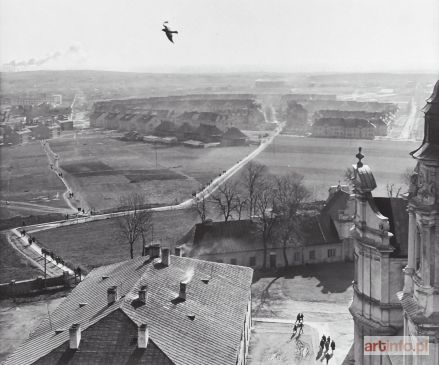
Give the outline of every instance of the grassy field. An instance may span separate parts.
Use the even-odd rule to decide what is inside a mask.
[[[40,245],[52,250],[59,255],[76,266],[81,265],[89,270],[95,267],[129,259],[129,245],[125,244],[121,244],[115,240],[114,232],[117,226],[114,218],[101,221],[97,221],[88,223],[57,228],[49,230],[34,233]],[[197,221],[197,217],[194,211],[185,210],[177,211],[158,212],[154,214],[154,229],[153,236],[154,242],[160,242],[164,245],[173,247],[176,241],[184,235]],[[135,255],[141,254],[141,242],[139,242],[135,248]]]
[[[159,146],[155,149],[153,145],[139,142],[125,142],[111,137],[106,133],[90,131],[86,134],[78,135],[77,139],[59,139],[50,141],[51,149],[60,156],[60,166],[64,172],[64,176],[78,194],[86,201],[88,206],[96,210],[102,210],[116,207],[120,196],[133,191],[145,193],[150,203],[157,204],[171,204],[188,199],[194,191],[207,183],[221,172],[226,170],[253,150],[254,146],[210,148],[206,149],[193,149],[181,146]]]
[[[35,267],[25,258],[19,253],[8,243],[6,238],[4,234],[0,234],[0,283],[4,283],[13,280],[24,280],[34,278],[42,274],[42,273],[39,269]]]
[[[2,218],[18,215],[38,214],[38,208],[44,209],[44,207],[55,208],[68,208],[63,200],[62,195],[65,191],[65,187],[56,174],[50,171],[47,157],[39,141],[27,144],[4,148],[1,149],[0,170],[0,199],[3,200],[22,202],[29,204],[26,212],[26,207],[16,207],[3,205],[0,213]]]
[[[372,140],[356,140],[313,138],[286,136],[278,136],[273,143],[256,158],[257,161],[268,166],[271,173],[276,174],[283,174],[293,170],[305,176],[305,182],[313,194],[313,199],[326,199],[328,188],[332,185],[336,185],[339,181],[343,182],[344,171],[358,160],[355,158],[359,145],[363,148],[362,152],[365,157],[362,161],[372,168],[378,187],[374,192],[374,196],[387,196],[386,184],[394,183],[396,187],[404,185],[401,176],[405,170],[415,166],[415,161],[408,153],[419,146],[419,142]]]

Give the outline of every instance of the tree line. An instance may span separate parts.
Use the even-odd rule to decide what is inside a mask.
[[[266,166],[256,162],[249,162],[244,168],[238,179],[231,182],[227,181],[219,186],[215,192],[207,199],[204,197],[194,198],[194,206],[202,223],[208,219],[208,203],[217,208],[225,222],[234,219],[240,220],[245,217],[254,222],[264,250],[264,257],[263,266],[265,269],[269,243],[274,239],[278,239],[282,244],[285,266],[288,266],[287,248],[299,231],[298,210],[302,203],[309,199],[310,193],[304,183],[304,177],[298,173],[292,172],[285,175],[277,176],[270,174]]]
[[[254,222],[255,227],[263,245],[264,253],[263,268],[267,265],[267,253],[270,242],[274,239],[279,240],[282,244],[285,266],[288,266],[287,248],[299,231],[298,208],[310,197],[310,193],[304,184],[304,177],[298,173],[292,172],[285,175],[277,176],[270,174],[266,166],[256,162],[248,162],[237,179],[227,181],[220,185],[210,197],[194,197],[193,206],[202,224],[208,221],[209,207],[215,207],[225,221],[248,219]],[[142,243],[142,255],[153,231],[153,212],[144,208],[147,203],[144,195],[135,192],[121,197],[119,203],[119,207],[129,207],[130,212],[118,218],[114,233],[120,244],[128,244],[130,257],[134,258],[134,247],[137,241]]]

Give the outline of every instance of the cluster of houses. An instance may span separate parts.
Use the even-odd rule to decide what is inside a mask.
[[[24,104],[13,104],[2,106],[2,110],[0,114],[0,146],[8,146],[20,144],[25,144],[32,140],[42,140],[60,137],[61,131],[68,130],[73,130],[73,120],[70,118],[71,110],[70,106],[62,106],[58,105],[61,100],[61,95],[54,95],[56,102],[50,103],[46,101],[39,104],[33,104],[29,103],[42,101],[38,97],[26,99],[27,103],[19,98],[16,100],[21,100]]]
[[[91,127],[117,130],[122,132],[126,132],[124,138],[137,140],[141,139],[146,142],[168,144],[181,143],[190,147],[202,147],[206,144],[217,143],[228,146],[233,146],[244,145],[248,143],[248,137],[236,127],[226,127],[225,132],[216,126],[220,125],[224,128],[224,121],[228,118],[223,115],[212,112],[185,112],[175,117],[174,112],[163,111],[155,111],[145,114],[104,112],[92,114],[90,118]]]
[[[364,102],[341,100],[337,100],[335,95],[315,95],[287,94],[282,97],[278,106],[278,115],[286,121],[285,131],[291,133],[303,135],[310,134],[316,137],[374,139],[377,136],[386,136],[390,126],[398,109],[397,105],[392,103]]]
[[[313,114],[312,135],[318,137],[347,138],[372,139],[378,136],[386,136],[388,132],[388,127],[393,119],[393,114],[388,112],[381,112],[338,110],[321,110]]]
[[[68,130],[73,130],[73,120],[63,120],[64,117],[47,119],[45,118],[35,118],[30,122],[28,124],[24,117],[19,118],[13,118],[6,122],[0,123],[0,146],[7,146],[25,144],[33,140],[45,140],[60,137],[61,131]]]

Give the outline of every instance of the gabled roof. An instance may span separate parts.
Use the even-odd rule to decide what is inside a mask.
[[[180,133],[191,133],[195,132],[196,128],[191,125],[187,122],[184,122],[183,124],[178,127],[176,131]]]
[[[214,125],[200,124],[200,125],[196,130],[197,133],[201,135],[208,136],[218,136],[222,135],[222,131],[220,130]]]
[[[166,132],[173,132],[176,130],[176,126],[173,122],[164,120],[155,128],[155,131]]]
[[[209,222],[196,224],[178,243],[192,246],[191,256],[195,257],[201,255],[220,253],[246,251],[263,249],[263,246],[260,233],[257,228],[257,222],[248,220],[234,220],[236,221],[218,222]],[[298,229],[292,237],[292,241],[290,243],[296,246],[307,246],[319,244],[340,242],[340,240],[334,225],[332,222],[327,225],[321,224],[321,217],[318,215],[301,214],[296,217]],[[277,239],[273,239],[269,247],[281,247],[282,243]]]
[[[244,139],[248,138],[244,133],[237,128],[235,127],[231,127],[223,134],[222,138],[225,139]]]
[[[6,361],[6,365],[19,364],[31,364],[53,352],[58,352],[69,339],[68,327],[79,322],[85,337],[94,325],[100,329],[99,335],[104,339],[98,342],[99,348],[96,353],[91,353],[88,359],[90,363],[102,356],[107,360],[107,365],[129,363],[129,358],[113,357],[106,356],[106,352],[112,352],[117,348],[121,354],[129,354],[129,347],[120,335],[114,342],[105,340],[109,335],[111,339],[111,326],[106,326],[104,322],[116,316],[115,311],[121,312],[136,325],[147,324],[149,329],[149,339],[175,364],[236,364],[249,299],[253,270],[243,267],[172,256],[169,267],[163,266],[158,259],[151,260],[146,256],[94,269],[71,293],[51,315],[50,320],[46,318],[31,334],[29,339],[14,352]],[[107,288],[118,285],[119,299],[111,305],[107,305]],[[177,303],[180,282],[189,278],[186,301]],[[143,285],[147,286],[148,298],[145,304],[138,303],[138,291]],[[55,335],[55,330],[63,331]],[[83,307],[79,303],[87,303]],[[208,279],[208,283],[201,281]],[[194,319],[187,317],[194,315]]]

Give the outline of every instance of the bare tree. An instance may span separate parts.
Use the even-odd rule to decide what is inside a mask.
[[[203,223],[206,221],[207,217],[207,211],[206,200],[203,194],[202,198],[194,198],[194,207],[199,217],[200,217],[201,223]]]
[[[255,212],[258,217],[256,222],[256,226],[261,236],[264,251],[263,264],[263,268],[266,269],[266,265],[268,246],[269,243],[272,238],[273,229],[276,223],[276,219],[277,217],[274,210],[276,196],[275,191],[273,188],[273,182],[266,179],[261,184],[254,196]]]
[[[236,183],[231,183],[225,182],[224,184],[220,185],[214,195],[212,195],[212,200],[218,207],[226,222],[231,218],[233,213],[236,209],[238,192]]]
[[[297,218],[297,211],[303,202],[310,197],[310,193],[303,183],[304,176],[296,173],[290,173],[290,174],[278,177],[276,177],[275,186],[275,211],[277,215],[277,223],[276,230],[282,243],[285,266],[289,266],[287,254],[287,246],[293,237],[298,234],[300,230],[299,226],[300,224]]]
[[[402,187],[395,188],[395,184],[391,183],[392,184],[387,183],[386,185],[386,189],[387,191],[388,197],[393,197],[398,198],[402,189]]]
[[[241,220],[243,211],[248,205],[248,199],[244,197],[240,194],[238,193],[235,200],[236,204],[235,210],[238,216],[238,220]]]
[[[267,171],[267,167],[262,164],[250,161],[245,167],[242,177],[243,181],[242,183],[247,192],[248,205],[249,217],[251,219],[255,212],[255,194],[259,189],[262,183]]]
[[[144,245],[145,243],[145,238],[152,229],[152,212],[145,209],[146,203],[145,197],[138,193],[131,193],[120,198],[119,203],[120,207],[126,208],[130,209],[127,213],[117,218],[117,225],[115,233],[117,238],[120,243],[129,245],[130,249],[130,257],[134,258],[134,244],[141,238]]]

